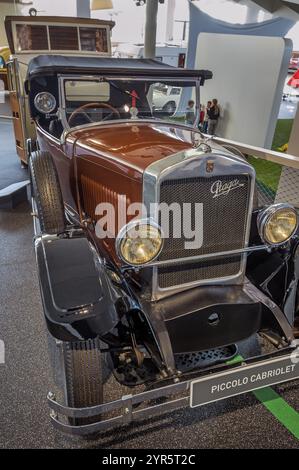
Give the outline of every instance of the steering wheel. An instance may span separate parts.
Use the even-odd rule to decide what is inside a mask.
[[[86,111],[87,110],[91,108],[102,109],[102,108],[111,110],[111,112],[100,121],[104,121],[110,118],[114,115],[115,115],[119,118],[120,118],[120,114],[118,110],[112,106],[106,103],[98,102],[94,102],[92,103],[88,103],[79,107],[73,111],[70,117],[69,118],[68,123],[71,127],[71,124],[75,117],[79,115],[83,115],[86,119],[88,122],[92,123],[96,122],[90,117]]]

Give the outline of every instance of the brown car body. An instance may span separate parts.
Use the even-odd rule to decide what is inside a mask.
[[[182,127],[165,123],[116,123],[94,126],[89,129],[75,130],[69,134],[66,140],[63,144],[51,138],[41,127],[37,125],[37,137],[40,149],[51,153],[57,167],[65,204],[72,210],[76,210],[81,222],[86,217],[94,219],[96,208],[99,203],[112,203],[117,207],[119,197],[125,197],[127,206],[132,203],[142,203],[142,189],[144,170],[153,163],[178,152],[192,148],[192,131],[186,129],[182,131]],[[104,241],[96,239],[100,246],[103,242],[116,263],[120,265],[120,261],[115,252],[115,238],[110,238]],[[127,218],[127,224],[131,218]]]

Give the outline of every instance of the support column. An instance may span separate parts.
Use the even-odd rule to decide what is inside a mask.
[[[170,42],[173,41],[174,23],[175,10],[176,4],[176,0],[168,0],[167,11],[167,16],[166,35],[166,42]]]
[[[146,14],[145,33],[144,56],[146,58],[155,58],[156,54],[156,42],[157,26],[158,4],[158,0],[147,0],[146,5]]]
[[[92,17],[91,16],[90,7],[90,0],[76,0],[76,13],[77,17],[88,18]]]

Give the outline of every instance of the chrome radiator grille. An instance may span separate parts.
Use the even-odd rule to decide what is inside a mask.
[[[208,178],[200,177],[175,180],[167,180],[161,183],[160,190],[160,203],[165,203],[169,205],[173,203],[179,203],[181,207],[185,204],[190,204],[194,207],[195,203],[203,203],[203,246],[198,249],[185,249],[186,238],[173,238],[173,220],[170,221],[170,237],[165,239],[163,250],[158,261],[191,257],[238,249],[245,247],[246,230],[250,196],[250,175],[232,175]],[[241,255],[210,259],[204,262],[188,263],[182,263],[175,266],[163,267],[158,267],[158,283],[161,290],[185,284],[234,276],[240,272],[241,264]],[[241,186],[215,198],[211,191],[212,184],[219,180],[223,183],[229,183],[238,179]],[[192,227],[194,230],[194,210],[192,210]]]

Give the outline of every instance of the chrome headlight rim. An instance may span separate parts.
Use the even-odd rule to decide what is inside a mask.
[[[299,223],[298,213],[295,207],[290,204],[286,203],[278,203],[270,206],[260,212],[257,219],[258,231],[261,239],[264,244],[268,246],[281,246],[287,243],[293,238],[295,234],[298,229]],[[290,210],[295,214],[296,218],[296,224],[294,229],[290,236],[285,240],[281,242],[273,243],[269,241],[265,235],[265,229],[267,224],[273,215],[282,210]]]
[[[134,220],[125,225],[119,232],[116,238],[115,243],[116,253],[120,260],[127,266],[131,266],[134,268],[139,268],[149,265],[157,259],[161,253],[163,249],[164,241],[163,233],[161,227],[153,220],[148,218],[142,219]],[[125,236],[127,232],[140,225],[150,226],[158,230],[160,237],[161,241],[161,245],[159,250],[156,255],[147,262],[140,264],[131,263],[127,261],[124,257],[122,253],[121,247],[122,243],[126,237]]]
[[[40,92],[35,96],[34,101],[34,105],[38,112],[39,112],[45,115],[50,113],[53,112],[57,105],[57,102],[55,97],[52,93],[45,91],[41,92]],[[46,111],[40,107],[40,106],[38,103],[39,98],[43,95],[47,95],[52,101],[52,106]]]

